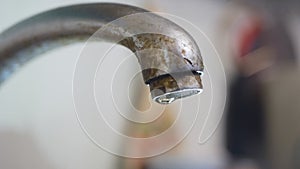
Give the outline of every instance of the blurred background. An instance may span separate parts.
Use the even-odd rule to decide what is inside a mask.
[[[184,99],[182,108],[176,103],[163,108],[150,100],[148,88],[143,85],[140,74],[132,76],[138,69],[138,64],[128,61],[123,62],[115,78],[119,82],[113,84],[113,91],[126,91],[117,95],[116,100],[122,108],[122,112],[129,116],[133,111],[131,107],[148,114],[156,114],[161,111],[161,116],[150,124],[126,123],[117,118],[113,119],[114,127],[129,136],[143,138],[154,136],[168,129],[174,122],[179,112],[187,116],[186,120],[194,117],[188,115],[195,109],[194,105],[200,102],[199,114],[194,126],[186,138],[170,151],[155,157],[140,159],[125,158],[114,155],[98,147],[92,143],[82,130],[77,119],[72,98],[72,79],[77,57],[85,44],[80,43],[53,50],[27,64],[0,87],[0,168],[28,169],[36,168],[55,169],[60,168],[69,169],[94,168],[117,169],[190,169],[300,169],[300,71],[299,67],[300,45],[300,37],[299,2],[291,0],[284,1],[234,0],[188,0],[184,1],[174,0],[122,0],[100,1],[66,0],[1,0],[0,13],[0,31],[3,31],[16,23],[33,15],[54,8],[74,4],[93,2],[115,2],[137,6],[156,12],[162,12],[183,18],[198,28],[209,38],[219,54],[226,75],[227,91],[226,106],[224,112],[216,112],[216,115],[208,117],[209,100],[205,99],[211,92],[204,89],[203,94],[195,97]],[[112,145],[125,152],[136,151],[146,151],[157,145],[131,145],[113,138],[109,138]],[[206,45],[200,46],[205,63],[209,63],[210,48]],[[165,144],[181,135],[180,124],[171,137],[158,144]],[[129,51],[116,47],[113,52],[121,57],[130,55]],[[207,141],[199,142],[199,136],[202,129],[206,132]],[[209,122],[218,127],[210,130],[205,127],[207,117]],[[117,110],[108,106],[103,109],[113,115]],[[106,50],[111,44],[101,43],[98,48]],[[220,76],[211,71],[210,76]],[[112,76],[108,72],[105,76]],[[204,84],[209,82],[204,80]],[[105,133],[100,134],[105,137]]]

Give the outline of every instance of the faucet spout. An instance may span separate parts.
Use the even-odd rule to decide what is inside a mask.
[[[33,58],[51,49],[76,42],[85,41],[91,36],[100,28],[117,19],[129,15],[143,13],[142,17],[137,17],[125,23],[117,22],[111,25],[111,29],[107,29],[104,36],[99,38],[103,40],[113,42],[117,39],[123,39],[117,43],[126,47],[135,53],[140,65],[145,83],[149,85],[152,98],[157,102],[163,104],[168,104],[178,99],[193,95],[201,92],[202,88],[201,75],[204,68],[199,48],[191,36],[182,28],[169,20],[140,8],[125,5],[109,3],[96,3],[92,4],[84,4],[58,8],[36,15],[21,22],[9,28],[0,34],[0,84],[6,80],[9,76],[27,62]],[[144,30],[144,33],[133,34],[137,30]],[[145,30],[153,30],[148,32]]]

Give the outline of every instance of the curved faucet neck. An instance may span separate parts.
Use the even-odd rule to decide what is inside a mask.
[[[163,95],[165,103],[171,100],[166,96],[177,96],[175,99],[198,93],[202,88],[201,78],[199,77],[203,69],[203,65],[201,55],[198,47],[190,35],[183,29],[174,23],[162,17],[140,8],[120,4],[102,3],[97,3],[93,4],[88,4],[76,5],[54,9],[34,16],[17,24],[0,34],[0,83],[7,79],[14,71],[33,58],[51,49],[76,42],[85,41],[93,35],[97,39],[118,43],[128,48],[136,54],[142,69],[145,83],[150,85],[151,92],[153,98],[159,98]],[[98,37],[97,32],[101,27],[102,32]],[[190,72],[192,76],[187,76],[185,72]],[[172,77],[181,74],[179,77]],[[188,91],[183,93],[179,91]]]

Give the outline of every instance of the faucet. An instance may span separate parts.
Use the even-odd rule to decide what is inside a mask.
[[[90,4],[84,4],[62,7],[38,14],[23,21],[9,28],[0,34],[0,84],[7,79],[24,64],[33,58],[51,49],[76,42],[85,41],[91,36],[100,28],[113,21],[119,18],[133,14],[143,13],[142,17],[137,17],[129,23],[136,29],[141,29],[162,30],[169,35],[154,33],[145,33],[130,35],[131,29],[126,27],[119,23],[113,25],[115,29],[108,29],[105,34],[101,39],[105,41],[112,42],[117,38],[123,38],[117,43],[124,46],[135,53],[139,62],[145,84],[149,85],[152,99],[161,104],[168,104],[178,99],[197,94],[202,91],[202,87],[201,76],[204,68],[199,48],[191,36],[181,27],[169,20],[143,9],[126,5],[110,3],[94,3]]]

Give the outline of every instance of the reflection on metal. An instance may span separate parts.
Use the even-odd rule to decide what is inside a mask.
[[[106,31],[104,37],[98,37],[103,40],[111,42],[122,37],[123,40],[118,43],[128,48],[136,54],[142,69],[145,83],[150,85],[151,94],[153,99],[160,103],[169,103],[179,98],[185,97],[199,93],[202,89],[202,85],[200,76],[203,69],[203,65],[201,55],[198,47],[190,35],[180,27],[174,23],[164,18],[152,13],[145,13],[145,16],[149,17],[152,22],[144,18],[138,18],[132,21],[132,26],[141,29],[145,27],[158,30],[162,29],[169,34],[174,35],[174,37],[154,33],[132,34],[131,30],[124,30],[121,23],[118,25],[110,25],[114,27]],[[135,7],[120,4],[102,3],[96,3],[94,4],[87,4],[64,7],[45,12],[32,17],[17,24],[3,32],[0,36],[0,83],[7,79],[11,74],[25,63],[34,57],[54,48],[80,41],[85,41],[99,29],[108,23],[124,16],[132,14],[148,12],[146,10]]]

